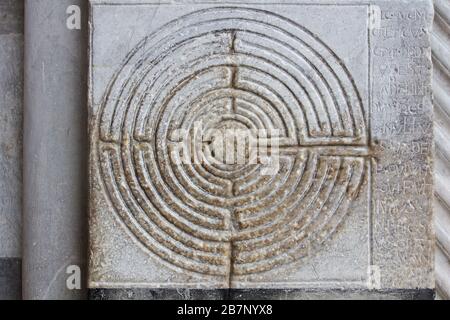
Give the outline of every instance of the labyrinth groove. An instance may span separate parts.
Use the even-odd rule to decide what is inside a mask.
[[[316,36],[301,26],[280,16],[260,10],[239,8],[212,8],[198,11],[179,18],[144,39],[124,60],[121,69],[116,72],[104,96],[97,124],[100,171],[107,194],[121,222],[150,253],[174,266],[195,273],[228,278],[265,272],[307,257],[320,249],[324,242],[331,238],[347,215],[348,208],[362,189],[368,169],[368,130],[361,100],[353,79],[338,56]],[[249,142],[237,134],[235,142],[226,146],[222,161],[218,161],[220,149],[214,149],[207,161],[195,161],[214,146],[214,139],[197,143],[196,123],[201,123],[206,131],[258,132],[265,129],[267,148],[279,147],[279,168],[274,175],[263,174],[267,166],[264,161],[275,161],[274,153],[267,157],[256,156],[257,163],[247,163],[253,155],[247,151],[241,154],[245,163],[235,163],[239,154],[227,152],[241,142],[245,145]],[[188,132],[193,140],[186,144],[179,132]]]

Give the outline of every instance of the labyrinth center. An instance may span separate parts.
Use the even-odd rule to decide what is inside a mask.
[[[325,241],[330,240],[347,216],[349,206],[359,194],[366,179],[368,148],[367,125],[361,98],[351,75],[337,55],[315,35],[300,25],[278,15],[261,10],[238,8],[214,8],[194,12],[169,23],[146,38],[132,50],[112,79],[103,99],[97,127],[100,171],[106,192],[121,222],[149,253],[176,268],[198,274],[225,277],[249,275],[268,271],[302,259],[318,251]],[[205,129],[266,130],[279,147],[279,168],[275,174],[262,174],[265,166],[260,163],[182,162],[183,155],[177,148],[183,138],[176,132],[185,132],[195,137],[195,123],[201,123]],[[196,143],[186,145],[192,160],[203,150]]]

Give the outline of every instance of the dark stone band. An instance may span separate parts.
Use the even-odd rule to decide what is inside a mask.
[[[23,1],[13,0],[0,0],[0,10],[1,14],[0,19],[0,35],[5,34],[23,34],[23,28],[24,6]]]
[[[210,290],[188,289],[131,289],[89,289],[89,299],[94,300],[320,300],[407,300],[433,300],[435,297],[435,291],[431,289],[391,290],[320,290],[316,289],[312,290],[306,289],[254,289]]]
[[[21,299],[21,259],[17,258],[0,258],[0,300],[14,300]]]

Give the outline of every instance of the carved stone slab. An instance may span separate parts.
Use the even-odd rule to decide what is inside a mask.
[[[276,4],[263,1],[174,1],[165,3],[148,1],[96,1],[91,1],[90,24],[90,259],[89,284],[91,288],[165,288],[248,289],[252,288],[333,289],[400,289],[433,288],[432,196],[432,109],[430,87],[429,29],[433,12],[429,1],[373,1],[370,5],[362,1],[280,1]],[[225,141],[205,137],[209,132],[224,133]],[[229,132],[236,134],[230,144]],[[250,150],[257,146],[256,157]]]

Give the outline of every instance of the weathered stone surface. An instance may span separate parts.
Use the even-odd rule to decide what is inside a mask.
[[[224,289],[212,290],[184,289],[91,289],[88,297],[93,300],[190,300],[194,301],[201,300],[433,300],[435,296],[434,290],[430,289],[402,289],[390,290],[346,289],[232,289],[228,290]]]
[[[24,0],[0,0],[0,12],[1,16],[0,25],[0,34],[4,35],[19,34],[23,34],[24,21],[23,14]]]
[[[84,0],[35,0],[25,2],[25,37],[26,41],[25,62],[25,90],[24,139],[24,174],[23,295],[24,299],[78,299],[87,297],[83,280],[81,290],[72,290],[67,285],[68,267],[77,266],[83,271],[86,260],[87,172],[86,168],[87,148],[87,138],[86,125],[87,120],[86,97],[87,43],[87,16],[83,15],[84,23],[81,30],[67,28],[67,7],[74,5],[79,6],[81,13],[88,8]]]
[[[17,300],[21,299],[22,295],[21,288],[21,259],[8,257],[9,258],[0,258],[0,300]]]
[[[433,289],[433,236],[431,220],[432,109],[431,105],[429,31],[433,12],[430,1],[374,1],[369,5],[362,1],[340,1],[336,3],[297,1],[269,5],[259,0],[246,3],[186,1],[164,3],[148,1],[92,1],[91,5],[90,78],[90,271],[89,284],[91,288],[165,288],[248,289],[252,288],[291,289]],[[269,163],[279,161],[279,166],[268,175],[266,159],[260,156],[256,163],[250,163],[250,153],[244,153],[247,164],[228,162],[230,153],[237,151],[236,139],[231,147],[217,148],[212,140],[197,144],[183,141],[184,135],[194,133],[199,120],[210,130],[269,130],[271,148],[277,147],[280,155],[269,154]],[[209,162],[196,162],[199,151],[210,153]],[[178,148],[189,146],[187,161],[177,161],[185,155]],[[219,150],[226,155],[217,162]]]
[[[22,196],[22,129],[23,73],[23,2],[15,0],[0,0],[0,133],[0,273],[0,299],[15,299],[20,297],[21,286],[20,279],[21,234]]]
[[[0,140],[0,241],[0,257],[20,257],[21,218],[21,199],[22,175],[21,171],[22,153],[22,111],[23,89],[23,27],[18,26],[16,21],[23,21],[23,6],[19,5],[20,1],[15,4],[10,1],[0,1],[0,12],[5,18],[0,27],[0,112],[1,131]]]
[[[436,289],[438,299],[450,300],[450,142],[450,40],[450,1],[446,0],[434,0],[435,16],[432,35],[433,79],[433,95],[435,111],[435,175],[435,196],[434,209],[436,240],[436,255],[435,259]]]

